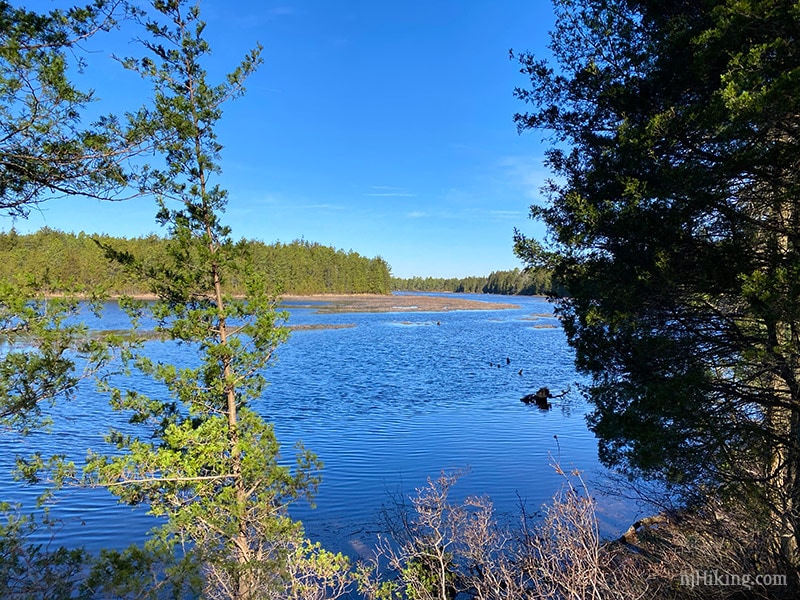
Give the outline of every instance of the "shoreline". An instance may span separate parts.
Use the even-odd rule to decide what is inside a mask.
[[[375,312],[444,312],[456,310],[502,310],[519,308],[521,305],[510,303],[499,303],[449,296],[437,296],[406,294],[400,296],[392,295],[366,294],[320,294],[318,295],[287,295],[281,297],[281,305],[291,308],[316,308],[318,313]]]
[[[435,296],[424,294],[404,293],[400,295],[365,294],[322,294],[300,295],[291,294],[279,296],[278,308],[314,308],[319,313],[376,312],[444,312],[456,310],[503,310],[520,308],[520,305],[512,302],[493,302],[464,298],[455,293],[443,292],[443,296]],[[128,297],[138,300],[154,301],[159,298],[152,294],[129,294]],[[109,295],[108,300],[118,300],[123,294]],[[46,294],[45,298],[64,298],[59,294]]]

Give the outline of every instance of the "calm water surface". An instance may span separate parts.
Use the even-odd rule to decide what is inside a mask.
[[[272,422],[289,458],[295,441],[300,440],[326,463],[315,510],[304,504],[293,507],[294,516],[303,520],[308,534],[333,549],[356,555],[364,552],[382,528],[381,509],[399,495],[408,495],[442,470],[469,469],[454,490],[457,499],[472,494],[489,494],[501,516],[514,520],[521,500],[532,513],[549,500],[562,482],[549,464],[555,457],[566,467],[578,467],[594,482],[604,477],[596,458],[596,442],[585,426],[585,407],[577,392],[571,354],[549,304],[540,298],[518,297],[519,309],[441,312],[317,314],[313,308],[291,309],[290,324],[355,324],[352,328],[297,330],[279,350],[277,363],[267,372],[271,384],[255,408]],[[56,406],[53,432],[20,439],[7,435],[0,436],[0,499],[32,503],[37,491],[11,482],[8,473],[15,454],[60,452],[80,461],[88,448],[106,452],[102,437],[109,427],[124,422],[107,408],[106,398],[87,387],[74,402]],[[103,490],[72,490],[62,495],[51,511],[64,521],[56,540],[62,544],[120,548],[142,540],[155,522],[143,509],[117,505],[115,499]],[[600,497],[601,516],[608,534],[627,527],[632,516],[631,507]],[[572,385],[572,392],[546,412],[519,402],[520,397],[545,385],[556,393]],[[186,350],[169,343],[152,343],[150,351],[155,358],[173,361]],[[115,328],[124,321],[115,304],[107,306],[102,327]],[[158,392],[152,383],[135,379],[129,384],[142,392]],[[507,302],[507,297],[473,296],[484,301]]]

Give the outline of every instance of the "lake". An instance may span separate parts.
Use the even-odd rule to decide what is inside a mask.
[[[305,523],[307,534],[330,549],[363,556],[383,527],[381,511],[443,470],[468,469],[454,489],[457,500],[471,494],[490,495],[502,520],[517,521],[521,501],[532,514],[550,499],[562,482],[550,464],[558,459],[562,466],[583,470],[592,486],[602,481],[605,472],[597,462],[595,437],[587,430],[584,417],[587,409],[578,391],[571,353],[549,303],[540,298],[463,295],[480,301],[518,303],[519,309],[470,311],[318,314],[314,308],[291,308],[290,325],[346,325],[350,327],[296,330],[277,352],[277,363],[266,373],[271,384],[254,408],[273,423],[288,458],[299,439],[325,463],[315,509],[300,503],[291,512]],[[87,448],[107,452],[102,437],[110,425],[123,423],[122,416],[111,413],[105,397],[85,385],[76,399],[53,408],[55,423],[51,434],[37,433],[22,439],[4,433],[0,438],[0,481],[3,499],[32,504],[38,490],[12,482],[8,474],[15,455],[33,452],[60,453],[81,461]],[[107,547],[122,548],[132,542],[141,542],[155,522],[142,508],[121,507],[107,491],[73,489],[60,494],[51,512],[62,521],[55,542],[69,546],[85,545],[91,550]],[[627,528],[634,517],[631,505],[611,498],[598,497],[603,530],[611,536]],[[545,386],[555,393],[571,388],[566,397],[554,400],[550,412],[519,402],[522,396]],[[156,359],[173,360],[178,351],[173,343],[152,342],[149,350]],[[100,327],[112,329],[125,322],[116,304],[108,304]],[[150,382],[133,380],[131,385],[143,391],[157,391]]]

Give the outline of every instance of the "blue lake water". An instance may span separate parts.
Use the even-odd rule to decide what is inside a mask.
[[[472,494],[490,495],[501,518],[518,519],[520,501],[533,513],[549,500],[562,483],[550,464],[554,459],[585,472],[591,484],[601,481],[605,473],[596,460],[596,443],[583,420],[587,408],[578,394],[571,353],[549,303],[538,297],[464,296],[476,299],[520,304],[519,309],[478,311],[318,314],[313,308],[291,309],[290,325],[353,324],[349,328],[297,330],[277,352],[278,362],[268,370],[269,388],[254,408],[272,422],[289,458],[295,441],[300,440],[326,463],[315,509],[300,503],[291,512],[305,523],[307,534],[334,550],[363,555],[382,529],[381,508],[393,504],[392,496],[408,495],[442,470],[465,469],[469,471],[453,489],[457,499]],[[59,452],[81,461],[87,448],[107,452],[102,437],[110,425],[124,423],[123,416],[111,413],[106,398],[87,385],[74,401],[53,407],[55,424],[50,434],[37,433],[22,439],[6,434],[0,435],[0,499],[32,504],[38,491],[12,482],[8,474],[16,454]],[[106,491],[75,489],[61,493],[51,512],[62,521],[55,542],[69,546],[84,545],[93,550],[141,542],[156,523],[143,509],[121,506]],[[631,506],[611,498],[598,497],[602,523],[607,534],[626,529],[634,515]],[[556,394],[570,386],[572,391],[546,412],[520,402],[521,397],[546,385]],[[185,351],[170,343],[152,342],[150,352],[166,361]],[[101,326],[112,329],[124,323],[117,305],[108,305]],[[148,381],[131,380],[130,385],[142,391],[156,391]]]

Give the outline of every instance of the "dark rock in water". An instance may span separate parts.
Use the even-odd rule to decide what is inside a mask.
[[[536,393],[524,395],[521,399],[521,401],[526,404],[534,404],[539,408],[545,410],[549,410],[551,406],[549,399],[554,397],[547,387],[542,387]]]

